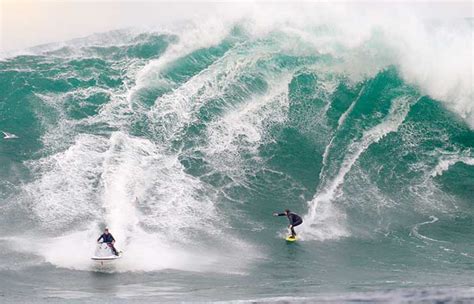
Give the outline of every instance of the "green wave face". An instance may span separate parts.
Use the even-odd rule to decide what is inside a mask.
[[[194,45],[178,34],[146,33],[119,31],[99,35],[101,42],[86,39],[73,41],[60,48],[50,47],[0,61],[0,129],[19,137],[0,141],[0,225],[4,236],[22,242],[33,236],[46,244],[29,253],[61,269],[89,270],[90,243],[104,224],[110,226],[126,255],[117,272],[176,270],[183,271],[252,274],[256,282],[269,280],[278,296],[295,290],[295,284],[284,285],[271,274],[287,274],[291,280],[316,280],[324,273],[327,279],[311,292],[302,290],[302,295],[311,295],[331,286],[330,290],[346,290],[357,274],[370,284],[384,288],[428,285],[424,273],[433,267],[466,280],[471,249],[474,188],[474,134],[468,118],[445,100],[434,97],[406,76],[403,66],[394,61],[380,33],[375,32],[366,43],[354,48],[335,43],[333,51],[324,52],[295,34],[276,30],[256,37],[244,26],[234,26],[223,39],[208,45]],[[304,223],[297,230],[301,239],[290,248],[281,240],[286,222],[270,215],[287,207],[304,217]],[[65,235],[77,248],[68,259],[51,251],[62,246]],[[313,36],[333,34],[329,29],[318,28],[307,31]],[[368,71],[353,73],[352,69],[361,59]],[[219,286],[220,274],[212,274],[206,278]],[[449,279],[438,276],[435,283],[450,285]],[[290,275],[285,271],[285,265],[295,270]],[[383,275],[392,283],[381,284]],[[248,293],[261,297],[257,289]],[[409,276],[413,284],[404,284]]]

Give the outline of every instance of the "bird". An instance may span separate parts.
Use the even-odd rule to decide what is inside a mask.
[[[4,137],[2,138],[7,139],[17,139],[18,137],[17,135],[3,131],[1,131],[4,135]]]

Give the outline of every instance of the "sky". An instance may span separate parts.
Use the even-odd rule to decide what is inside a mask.
[[[98,32],[130,27],[157,27],[161,24],[165,24],[199,16],[242,12],[246,9],[265,9],[266,5],[279,6],[284,10],[288,2],[281,1],[275,2],[245,0],[238,3],[227,1],[202,2],[198,1],[180,1],[168,2],[152,0],[144,1],[121,1],[103,0],[99,1],[83,0],[0,0],[0,52],[15,51],[42,44],[62,41],[85,36]],[[386,6],[397,4],[409,5],[412,10],[419,14],[435,17],[439,16],[450,17],[473,17],[473,2],[441,1],[432,2],[376,1],[355,1],[348,1],[352,6],[359,7]],[[347,2],[335,1],[337,5],[345,5]],[[307,6],[309,1],[297,1]],[[319,5],[317,1],[313,1],[315,6]]]

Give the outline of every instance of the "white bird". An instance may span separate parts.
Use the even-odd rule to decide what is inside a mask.
[[[3,131],[2,132],[4,135],[4,137],[2,138],[7,139],[14,139],[18,138],[18,136],[14,134]]]

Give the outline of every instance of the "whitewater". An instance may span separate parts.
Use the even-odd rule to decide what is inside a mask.
[[[473,18],[429,18],[411,14],[409,10],[360,9],[322,4],[318,6],[250,6],[152,27],[119,29],[2,54],[0,61],[0,130],[17,136],[0,140],[0,302],[62,303],[129,302],[338,302],[472,301],[474,297],[474,245],[472,238],[474,211],[474,173]],[[125,255],[110,268],[102,269],[91,261],[96,239],[108,225]],[[291,245],[284,242],[286,219],[271,216],[287,208],[301,215],[305,222],[296,229],[301,240]]]

